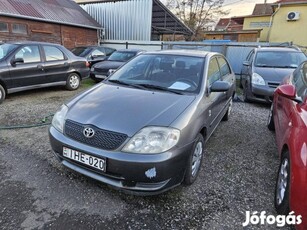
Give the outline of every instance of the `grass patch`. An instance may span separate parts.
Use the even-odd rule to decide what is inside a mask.
[[[93,79],[89,78],[88,78],[84,80],[82,80],[82,87],[88,88],[96,84],[96,83]]]

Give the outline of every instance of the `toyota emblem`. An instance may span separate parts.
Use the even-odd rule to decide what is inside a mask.
[[[95,134],[95,133],[94,129],[90,128],[91,127],[86,127],[85,129],[84,127],[83,134],[86,138],[92,138]]]

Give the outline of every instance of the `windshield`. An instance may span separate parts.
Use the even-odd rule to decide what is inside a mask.
[[[108,59],[110,61],[116,61],[125,62],[129,60],[135,56],[136,54],[136,52],[129,52],[119,51],[115,51],[113,54],[112,53]]]
[[[261,51],[263,52],[258,52],[255,59],[255,66],[258,67],[266,67],[287,68],[295,68],[299,66],[301,62],[302,62],[307,59],[306,58],[305,54],[301,52],[292,51]]]
[[[73,54],[77,56],[84,57],[88,55],[90,53],[91,49],[92,48],[86,47],[77,47],[71,50]]]
[[[131,86],[145,89],[160,90],[172,92],[183,93],[187,92],[190,93],[195,93],[199,91],[203,74],[204,58],[179,55],[159,54],[142,54],[133,59],[114,73],[107,81],[119,84],[130,84]]]
[[[11,51],[17,47],[17,45],[13,44],[1,44],[0,47],[0,60],[1,60],[6,57],[6,56],[10,54]]]

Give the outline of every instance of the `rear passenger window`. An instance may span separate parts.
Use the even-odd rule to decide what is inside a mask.
[[[230,68],[228,64],[224,58],[223,57],[219,57],[217,58],[219,65],[222,78],[225,76],[229,75],[231,73]]]
[[[65,57],[62,51],[56,47],[52,46],[43,46],[44,51],[46,56],[46,61],[52,61],[61,60],[65,60]]]
[[[215,57],[211,59],[209,63],[208,74],[208,82],[209,86],[216,81],[220,79],[220,73],[218,63],[216,58]]]
[[[35,45],[29,45],[31,46],[26,46],[22,48],[16,53],[14,58],[21,58],[23,59],[25,64],[27,63],[31,63],[40,62],[41,60],[40,54],[39,51],[39,47]]]

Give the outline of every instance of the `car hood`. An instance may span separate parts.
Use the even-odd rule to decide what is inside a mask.
[[[265,81],[273,81],[280,82],[287,76],[292,73],[295,69],[296,68],[271,68],[255,67],[254,72],[258,73],[261,77],[262,76]]]
[[[66,118],[82,124],[91,124],[103,129],[126,134],[131,137],[142,128],[146,126],[168,126],[194,101],[195,97],[194,95],[183,95],[173,94],[166,92],[137,89],[102,83],[100,86],[86,92],[68,103],[69,110],[67,114]]]
[[[112,68],[116,69],[120,67],[121,65],[125,64],[125,62],[111,61],[107,61],[107,60],[100,63],[94,65],[96,66],[93,67],[100,69],[114,69]]]

